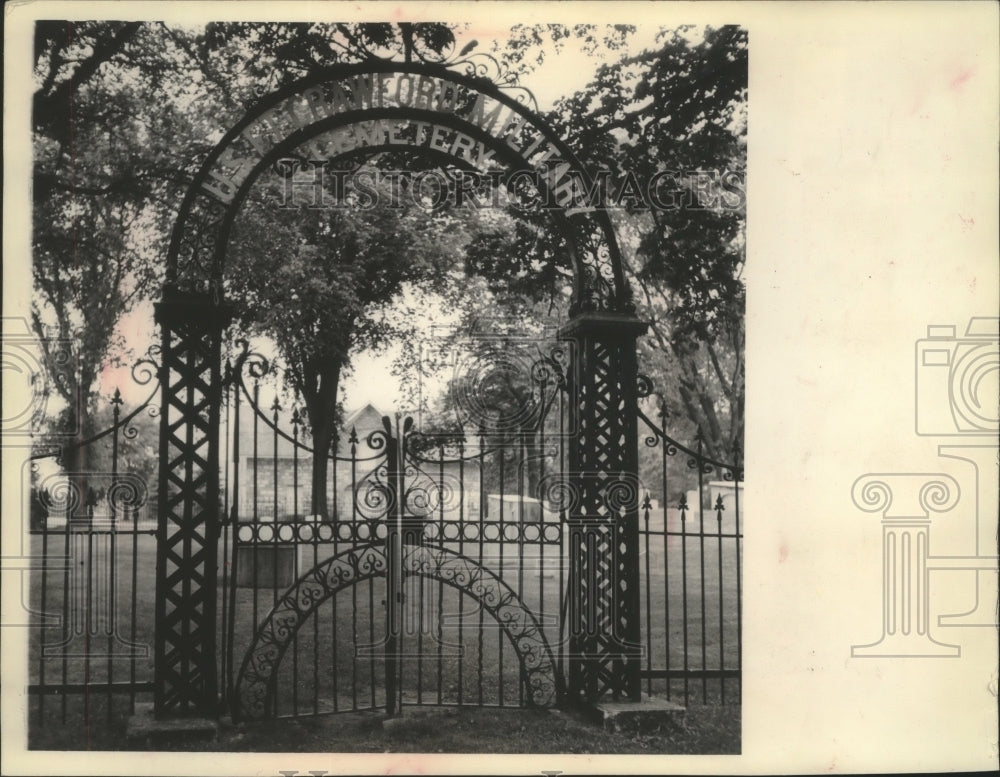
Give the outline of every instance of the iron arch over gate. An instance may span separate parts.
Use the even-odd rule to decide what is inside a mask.
[[[243,662],[236,681],[233,715],[243,720],[273,716],[275,688],[278,666],[300,627],[330,598],[342,590],[374,577],[384,577],[388,570],[388,561],[383,547],[370,544],[343,551],[319,564],[297,580],[279,600],[259,627]],[[403,551],[403,572],[444,583],[472,597],[500,626],[516,652],[531,706],[544,707],[552,705],[557,699],[558,684],[555,661],[550,647],[535,616],[521,601],[513,590],[491,571],[469,559],[447,549],[408,544]]]
[[[230,226],[253,182],[278,159],[300,147],[320,158],[332,160],[370,146],[424,148],[441,152],[461,165],[475,164],[482,168],[495,161],[510,171],[525,170],[538,172],[541,186],[550,190],[558,207],[552,210],[573,254],[575,287],[571,312],[598,311],[629,313],[634,311],[613,227],[606,211],[593,207],[588,197],[593,180],[579,159],[538,114],[485,79],[454,72],[443,66],[379,61],[337,66],[298,81],[262,99],[216,145],[192,181],[175,222],[167,258],[166,288],[209,293],[219,302]],[[351,134],[345,130],[366,122],[409,121],[422,127],[413,137],[394,131],[383,144],[370,143],[370,134]],[[344,129],[333,146],[318,139],[318,135]],[[472,145],[435,132],[435,127],[461,133]]]
[[[221,333],[229,318],[222,284],[230,226],[254,181],[276,161],[300,148],[333,159],[358,152],[372,132],[382,132],[374,146],[429,146],[460,165],[539,171],[540,186],[558,203],[552,219],[566,239],[575,278],[569,321],[560,336],[576,343],[568,377],[570,428],[566,476],[578,497],[569,517],[569,698],[593,702],[605,695],[639,700],[639,618],[636,339],[646,326],[636,319],[611,221],[605,212],[586,208],[591,178],[567,145],[538,114],[491,82],[441,65],[377,60],[328,69],[265,97],[216,145],[194,178],[181,206],[168,252],[163,297],[155,312],[162,335],[160,468],[155,659],[155,711],[158,716],[180,713],[215,714],[218,708],[216,666],[216,548],[219,529],[219,434]],[[398,126],[414,127],[412,137]]]

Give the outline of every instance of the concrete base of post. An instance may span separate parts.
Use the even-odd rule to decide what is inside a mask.
[[[675,730],[682,727],[686,710],[682,705],[660,698],[643,695],[640,702],[622,701],[602,701],[590,706],[588,710],[591,717],[607,731],[627,733],[651,733],[657,731]]]
[[[153,704],[136,704],[136,712],[128,719],[126,727],[126,737],[130,745],[140,747],[152,748],[177,742],[189,743],[193,741],[217,741],[219,730],[218,720],[202,717],[175,717],[156,719],[153,710]]]

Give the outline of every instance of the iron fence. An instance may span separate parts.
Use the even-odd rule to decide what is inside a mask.
[[[568,660],[568,522],[573,500],[567,472],[566,398],[559,381],[538,386],[534,427],[500,434],[484,429],[442,437],[424,436],[404,419],[386,419],[373,408],[357,414],[335,449],[323,457],[328,486],[323,505],[316,505],[311,491],[312,451],[299,409],[262,408],[260,383],[269,373],[259,365],[231,371],[224,395],[218,570],[219,711],[241,717],[312,715],[407,705],[547,706],[561,703]],[[35,564],[31,572],[30,692],[34,727],[66,724],[77,704],[88,728],[92,721],[121,722],[152,694],[157,500],[121,448],[138,440],[137,419],[156,415],[155,393],[126,414],[116,394],[109,428],[76,445],[82,450],[104,449],[102,471],[67,473],[59,464],[82,459],[60,448],[35,453],[29,532]],[[639,547],[642,691],[686,703],[739,704],[742,663],[742,467],[705,457],[699,441],[687,447],[669,436],[665,417],[656,422],[640,410]]]
[[[647,694],[696,703],[739,703],[741,696],[742,644],[742,466],[713,460],[703,454],[700,438],[691,449],[667,435],[665,415],[657,425],[641,410],[639,414],[640,443],[655,454],[654,480],[661,498],[655,505],[647,490],[641,502],[640,523],[644,665],[641,672]]]
[[[143,421],[158,417],[154,391],[127,413],[118,390],[110,400],[111,422],[106,429],[83,439],[53,445],[39,439],[23,486],[29,497],[27,532],[32,563],[27,608],[30,612],[28,693],[31,700],[31,741],[37,741],[43,729],[81,720],[89,733],[92,721],[121,722],[153,693],[152,664],[155,537],[156,533],[155,496],[149,482],[151,468],[141,448],[156,441],[143,439]],[[155,374],[144,359],[132,370],[138,386],[148,385]]]

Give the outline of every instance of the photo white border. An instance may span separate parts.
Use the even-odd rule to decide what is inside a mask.
[[[30,275],[30,166],[31,24],[35,18],[248,19],[460,19],[493,28],[519,22],[736,23],[748,28],[750,44],[746,480],[742,754],[738,756],[522,756],[139,753],[24,752],[26,696],[16,680],[25,675],[24,630],[2,629],[2,770],[3,774],[263,774],[326,768],[331,773],[656,773],[719,774],[985,770],[997,767],[997,633],[989,628],[948,635],[963,642],[961,659],[852,659],[850,646],[878,638],[881,572],[878,517],[856,510],[850,486],[861,473],[941,468],[935,441],[918,438],[913,431],[913,346],[930,324],[953,323],[961,329],[970,317],[998,311],[998,8],[993,2],[859,3],[392,3],[34,2],[6,4],[4,71],[4,316],[27,316]],[[21,607],[8,548],[20,548],[20,491],[5,486],[20,474],[23,450],[3,449],[4,612]],[[959,545],[960,507],[933,525],[942,546]],[[947,574],[931,578],[945,597],[961,598]]]

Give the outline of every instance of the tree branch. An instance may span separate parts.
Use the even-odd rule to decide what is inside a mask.
[[[125,46],[136,34],[142,26],[141,22],[126,22],[109,37],[97,37],[92,45],[92,54],[75,69],[69,78],[50,88],[48,92],[36,91],[33,97],[33,122],[36,129],[52,128],[54,118],[68,106],[75,92],[95,75],[100,66],[122,51]],[[62,135],[64,130],[60,130],[56,135]]]

